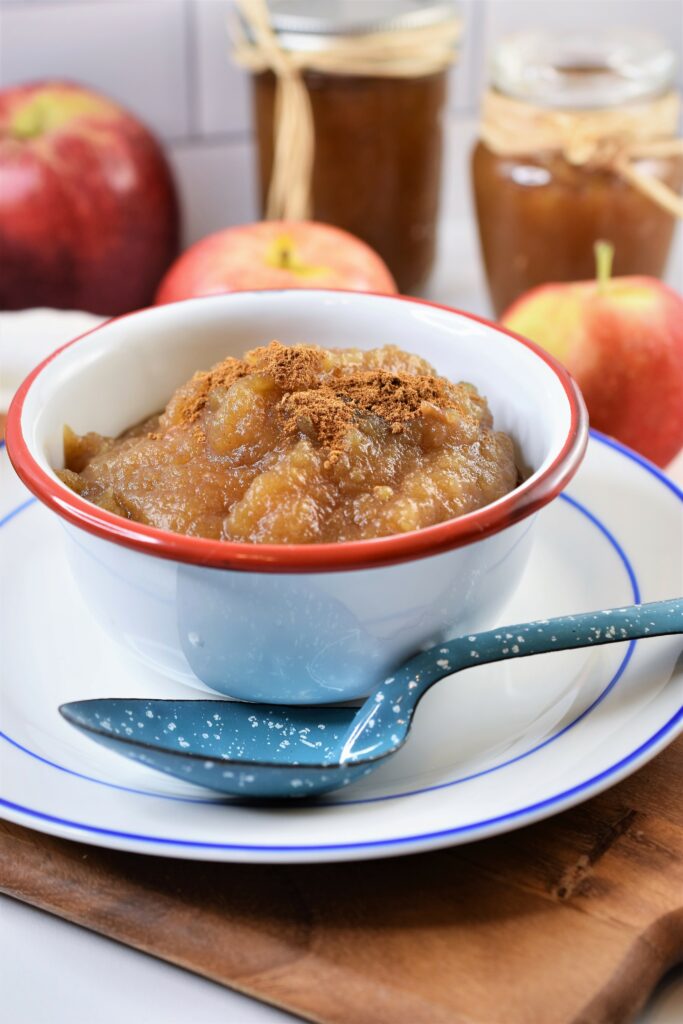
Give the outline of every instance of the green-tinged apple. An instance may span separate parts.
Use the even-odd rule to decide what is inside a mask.
[[[118,314],[151,304],[160,279],[178,252],[178,212],[175,190],[167,162],[153,135],[131,114],[106,97],[78,85],[62,82],[45,82],[4,89],[0,96],[0,309],[14,309],[38,306],[79,309],[106,315]]]
[[[613,249],[608,243],[596,244],[597,281],[541,285],[522,296],[503,314],[502,323],[513,331],[536,342],[561,361],[572,374],[583,392],[592,426],[612,436],[664,467],[683,448],[683,298],[660,281],[646,276],[610,277]]]
[[[264,221],[225,229],[196,242],[174,263],[160,285],[156,301],[162,304],[192,297],[247,290],[302,288],[323,288],[396,293],[396,285],[388,269],[378,254],[365,243],[342,229],[316,222]]]

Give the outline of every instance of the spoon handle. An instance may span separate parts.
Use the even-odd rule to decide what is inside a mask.
[[[683,633],[683,598],[669,600],[533,621],[460,637],[424,651],[408,661],[370,695],[354,720],[342,750],[342,761],[351,762],[381,749],[384,754],[390,753],[402,744],[417,703],[429,688],[444,677],[473,666],[554,651],[568,650],[643,638]]]
[[[566,650],[629,640],[683,633],[683,598],[669,600],[533,621],[528,623],[510,626],[458,638],[454,643],[458,648],[458,654],[462,657],[462,648],[467,645],[472,663],[493,662],[510,658],[559,650]]]
[[[659,636],[683,633],[683,597],[668,600],[532,621],[459,637],[418,654],[404,665],[385,685],[391,685],[392,693],[399,689],[407,690],[403,709],[413,707],[430,686],[450,674],[472,666],[538,654]]]

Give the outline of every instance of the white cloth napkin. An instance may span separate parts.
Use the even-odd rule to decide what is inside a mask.
[[[14,393],[27,374],[48,355],[62,345],[102,322],[104,318],[79,311],[39,308],[15,312],[0,312],[0,411],[6,411]]]

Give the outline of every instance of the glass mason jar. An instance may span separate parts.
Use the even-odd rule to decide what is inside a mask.
[[[311,101],[314,132],[314,153],[311,186],[311,218],[349,230],[372,246],[385,260],[402,292],[416,291],[427,277],[434,261],[441,178],[442,146],[442,118],[447,94],[448,70],[444,68],[418,77],[313,71],[304,67],[301,73]],[[452,0],[347,0],[269,0],[270,21],[280,46],[293,53],[334,49],[336,36],[364,38],[387,31],[406,33],[407,42],[417,27],[452,21],[457,10]],[[253,75],[253,92],[258,149],[261,204],[265,211],[273,163],[276,98],[276,75],[268,69]]]
[[[683,153],[675,138],[678,97],[671,90],[675,68],[675,56],[657,40],[640,33],[616,33],[602,39],[522,32],[502,40],[494,54],[491,89],[484,101],[480,139],[472,154],[472,178],[481,247],[493,308],[499,317],[522,292],[542,283],[591,279],[595,273],[593,245],[599,239],[610,241],[615,249],[614,274],[663,275],[676,221],[671,208],[683,183]],[[634,182],[635,177],[666,185],[670,203],[661,203]]]

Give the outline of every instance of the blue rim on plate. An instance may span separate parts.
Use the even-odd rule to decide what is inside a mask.
[[[607,769],[569,789],[538,802],[491,818],[441,830],[385,839],[333,844],[285,845],[225,843],[160,837],[105,828],[58,817],[0,798],[0,806],[40,820],[91,834],[169,847],[283,853],[300,853],[393,847],[489,829],[525,815],[532,815],[569,800],[615,775],[656,746],[683,721],[683,706],[644,743]],[[535,747],[503,763],[466,777],[411,792],[353,801],[338,801],[324,806],[342,806],[401,798],[452,786],[501,769],[532,754],[557,739],[589,714],[609,693],[622,675],[632,655],[636,642],[632,641],[616,673],[598,697],[573,721]],[[105,782],[71,770],[48,760],[22,746],[1,732],[0,737],[21,751],[54,768],[87,781],[139,795],[202,804],[221,803],[215,800],[198,800],[142,791]],[[592,437],[602,444],[615,450],[651,474],[683,503],[683,491],[656,466],[618,442],[595,431],[591,431]],[[563,499],[588,518],[604,535],[617,552],[627,572],[636,603],[640,598],[638,583],[628,557],[606,526],[583,505],[567,495],[561,495]],[[30,506],[35,499],[28,499],[0,520],[0,528]],[[293,807],[288,813],[297,812]]]

